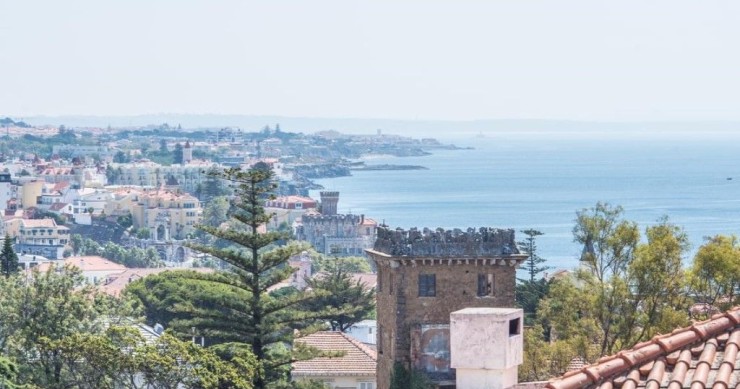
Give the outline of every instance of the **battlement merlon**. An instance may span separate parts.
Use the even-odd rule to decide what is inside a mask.
[[[488,263],[505,264],[512,266],[518,265],[527,258],[528,254],[520,251],[516,243],[514,229],[482,228],[469,228],[465,231],[459,229],[447,230],[440,228],[433,230],[426,228],[419,230],[415,228],[404,230],[400,228],[393,230],[385,228],[378,228],[377,239],[372,250],[367,250],[368,254],[375,258],[389,257],[396,257],[408,260],[443,260],[447,262],[461,260],[488,260]]]

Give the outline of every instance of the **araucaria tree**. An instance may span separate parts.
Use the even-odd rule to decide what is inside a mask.
[[[523,242],[518,242],[518,245],[523,247],[529,256],[524,265],[524,270],[526,270],[529,276],[529,281],[534,282],[539,274],[549,269],[549,267],[542,264],[547,260],[541,257],[540,257],[537,249],[536,238],[544,234],[540,231],[533,229],[519,231],[526,235],[526,237]]]
[[[254,380],[254,387],[258,389],[266,388],[270,382],[280,378],[269,376],[295,359],[308,359],[318,354],[304,348],[294,347],[291,353],[279,352],[280,346],[292,343],[295,329],[305,329],[317,319],[328,316],[326,310],[309,311],[299,308],[312,299],[320,297],[319,293],[299,293],[274,298],[267,293],[268,289],[287,278],[293,273],[294,269],[287,265],[289,258],[308,248],[297,244],[277,245],[288,238],[284,232],[260,232],[261,228],[268,223],[272,215],[266,213],[263,206],[274,190],[273,173],[268,169],[253,169],[245,171],[237,168],[224,170],[219,176],[234,184],[236,190],[235,211],[228,222],[220,226],[199,225],[199,228],[220,240],[230,242],[229,246],[193,244],[191,248],[218,258],[230,264],[233,269],[229,272],[197,276],[199,280],[221,290],[223,298],[217,299],[208,299],[206,304],[193,303],[193,325],[200,333],[243,344],[249,344],[260,366],[260,372]]]
[[[517,304],[523,308],[525,315],[525,323],[530,324],[536,313],[537,306],[542,298],[547,294],[549,282],[539,275],[550,267],[544,265],[546,259],[540,257],[537,248],[536,237],[544,234],[536,229],[529,229],[520,231],[526,235],[525,240],[517,243],[530,255],[523,266],[529,277],[525,279],[519,279],[516,288],[516,298]]]
[[[3,247],[0,253],[0,271],[5,277],[9,276],[18,272],[19,264],[19,259],[12,246],[12,240],[9,235],[6,234],[5,237]]]
[[[308,286],[313,290],[328,292],[324,297],[312,300],[306,305],[307,309],[318,311],[326,307],[336,308],[337,313],[324,317],[330,324],[333,331],[345,331],[358,322],[369,317],[375,309],[375,291],[359,281],[354,281],[348,267],[352,265],[339,258],[329,264],[325,272],[312,279],[307,280]]]

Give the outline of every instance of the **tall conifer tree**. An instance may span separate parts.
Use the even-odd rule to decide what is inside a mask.
[[[19,265],[19,261],[18,257],[13,248],[12,243],[10,236],[6,233],[3,247],[0,253],[0,271],[5,277],[9,276],[18,272]]]
[[[271,380],[280,379],[273,374],[294,360],[311,358],[317,355],[316,351],[297,346],[289,353],[280,353],[278,345],[292,343],[295,328],[305,328],[316,319],[328,316],[326,311],[307,311],[300,308],[310,300],[320,297],[320,293],[299,293],[277,298],[267,293],[268,289],[289,277],[295,270],[286,264],[290,257],[308,248],[294,243],[278,247],[279,242],[290,239],[286,232],[260,232],[273,216],[265,212],[263,205],[276,187],[272,180],[274,174],[268,169],[254,169],[246,171],[236,168],[224,170],[219,176],[234,184],[237,195],[233,203],[237,210],[232,214],[228,227],[200,225],[200,229],[221,240],[231,242],[229,246],[192,244],[191,248],[218,258],[232,265],[232,272],[193,276],[214,287],[214,292],[221,290],[221,299],[207,298],[203,305],[193,301],[193,325],[201,331],[207,332],[213,336],[239,343],[249,344],[260,365],[262,373],[254,381],[255,389],[264,389]]]

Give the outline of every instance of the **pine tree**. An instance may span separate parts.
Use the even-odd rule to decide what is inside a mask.
[[[18,272],[19,264],[19,259],[12,246],[12,241],[9,235],[6,234],[3,247],[0,253],[0,271],[5,277],[9,276]]]
[[[327,292],[326,296],[312,301],[307,305],[307,309],[319,310],[327,306],[335,308],[343,312],[325,317],[330,324],[333,331],[345,331],[356,323],[368,317],[375,308],[375,292],[359,281],[354,281],[351,275],[347,270],[350,265],[339,259],[335,259],[328,267],[327,272],[307,281],[308,286],[313,290],[321,290]]]
[[[530,255],[525,263],[524,268],[529,275],[529,279],[518,279],[518,283],[516,287],[516,300],[518,305],[523,308],[525,315],[525,323],[530,324],[535,317],[539,301],[547,294],[549,283],[541,276],[538,280],[538,275],[550,267],[541,265],[547,261],[538,255],[536,237],[544,234],[536,229],[521,230],[526,236],[525,240],[517,243]]]
[[[277,243],[288,238],[284,232],[260,232],[260,228],[271,220],[272,215],[265,212],[263,204],[275,188],[272,171],[257,169],[243,171],[237,167],[223,171],[221,177],[233,183],[237,194],[234,204],[237,210],[231,216],[228,227],[200,225],[201,230],[221,240],[231,242],[231,246],[193,244],[189,246],[198,251],[209,254],[230,264],[233,270],[227,273],[193,276],[212,287],[213,291],[222,295],[219,299],[208,298],[203,305],[193,301],[192,323],[197,329],[217,338],[250,345],[253,353],[259,362],[261,374],[254,379],[254,388],[263,389],[268,383],[285,377],[269,376],[296,359],[308,359],[317,356],[316,350],[308,350],[304,347],[294,347],[291,353],[281,353],[276,346],[290,344],[294,336],[294,330],[309,327],[305,332],[310,332],[313,327],[308,325],[329,314],[326,310],[310,311],[299,308],[311,300],[320,297],[321,293],[298,293],[280,297],[273,297],[266,292],[269,288],[288,278],[295,270],[286,264],[290,257],[306,249],[304,245],[292,244],[277,247]]]
[[[530,255],[525,263],[524,267],[529,275],[529,281],[534,282],[538,274],[550,268],[547,266],[539,266],[547,260],[538,256],[536,241],[536,237],[545,234],[537,230],[530,229],[520,231],[527,236],[523,242],[519,242],[518,244],[523,247],[526,252]]]

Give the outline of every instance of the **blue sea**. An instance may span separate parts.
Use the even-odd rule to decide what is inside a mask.
[[[466,228],[482,226],[521,229],[535,228],[545,233],[537,239],[540,254],[555,269],[576,268],[582,247],[573,242],[572,231],[577,210],[593,207],[599,201],[623,206],[625,218],[637,222],[643,230],[664,215],[672,222],[683,227],[693,245],[684,262],[687,266],[705,237],[720,234],[740,234],[740,137],[732,133],[703,133],[698,131],[676,134],[667,132],[655,133],[548,133],[540,132],[449,135],[442,140],[462,147],[471,146],[473,150],[437,150],[431,156],[411,157],[370,156],[364,159],[369,164],[409,164],[426,166],[428,170],[354,172],[352,177],[317,180],[326,190],[340,190],[339,213],[363,214],[394,227]],[[319,198],[317,191],[310,194]]]

